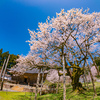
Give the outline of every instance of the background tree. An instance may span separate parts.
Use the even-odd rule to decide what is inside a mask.
[[[5,59],[7,59],[8,55],[9,55],[9,51],[5,52],[3,52],[3,49],[0,49],[0,68],[1,68]],[[11,68],[12,67],[16,64],[16,60],[18,57],[18,55],[10,54],[10,57],[7,68]]]
[[[94,57],[94,59],[99,69],[99,73],[100,71],[100,57]]]

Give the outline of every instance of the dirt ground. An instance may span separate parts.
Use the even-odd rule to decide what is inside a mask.
[[[35,87],[30,86],[26,85],[14,84],[6,82],[5,82],[3,87],[3,91],[9,91],[22,92],[35,92]],[[46,89],[44,86],[43,89]],[[40,91],[40,88],[39,89]]]

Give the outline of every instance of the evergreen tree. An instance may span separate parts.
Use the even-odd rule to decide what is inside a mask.
[[[0,49],[0,70],[2,66],[5,59],[7,59],[9,54],[9,51],[3,53],[3,49]],[[8,64],[8,68],[10,68],[16,64],[16,61],[15,61],[18,57],[18,55],[10,54],[10,58]]]

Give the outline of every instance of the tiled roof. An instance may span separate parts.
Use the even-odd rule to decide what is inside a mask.
[[[32,73],[30,74],[34,73],[38,73],[39,71],[39,69],[35,68],[34,69],[26,71],[25,73]],[[48,71],[44,71],[44,73],[48,73]],[[42,69],[41,72],[42,74]]]

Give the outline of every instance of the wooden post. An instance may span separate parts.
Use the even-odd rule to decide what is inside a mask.
[[[34,100],[37,100],[37,96],[39,84],[40,76],[40,68],[38,74],[37,78],[37,82],[35,92],[35,96]]]
[[[83,77],[84,85],[86,88],[86,82],[84,74]]]
[[[59,93],[59,87],[60,79],[59,70],[58,68],[58,72],[59,80],[58,78],[57,86],[56,93]]]
[[[8,60],[9,62],[10,55],[9,55],[6,63],[3,75],[1,85],[1,90],[3,90],[3,86],[5,73],[7,68]]]
[[[5,58],[1,71],[0,75],[0,79],[1,81],[3,71],[4,69],[5,64],[6,60]]]
[[[87,51],[92,60],[95,67],[97,71],[98,77],[100,75],[99,70],[95,61],[92,56],[90,52]]]
[[[84,69],[84,73],[87,86],[88,90],[89,88],[88,83],[86,75],[86,69]],[[85,67],[84,66],[84,68],[85,68]]]
[[[87,66],[90,73],[91,78],[93,87],[95,97],[96,96],[97,96],[96,90],[94,82],[94,80],[91,70],[89,66],[88,61],[87,62]]]
[[[63,100],[66,100],[66,83],[65,70],[65,60],[64,49],[64,45],[62,45],[62,56],[63,68]]]
[[[44,77],[44,68],[42,68],[42,77],[41,84],[40,95],[42,94],[43,83]]]
[[[4,67],[6,60],[5,58],[2,68],[0,75],[0,80],[1,80]]]

